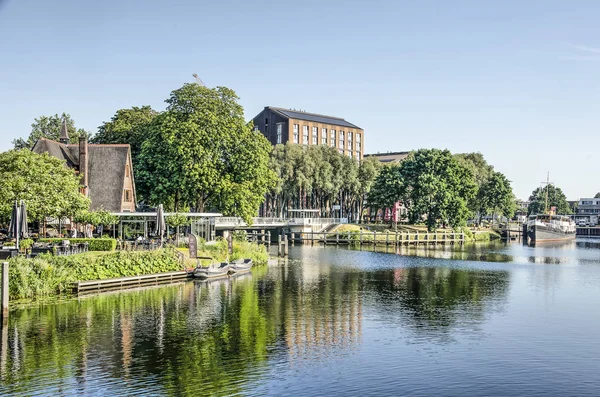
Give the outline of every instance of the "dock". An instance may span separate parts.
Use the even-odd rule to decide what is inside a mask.
[[[73,292],[79,294],[116,289],[128,288],[176,282],[185,280],[193,275],[191,273],[182,270],[182,271],[169,272],[146,275],[97,280],[83,281],[79,281],[72,284]]]

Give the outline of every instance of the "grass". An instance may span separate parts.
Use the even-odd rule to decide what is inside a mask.
[[[269,259],[269,255],[265,246],[244,241],[233,241],[233,253],[228,257],[228,248],[227,241],[220,239],[212,244],[200,244],[198,247],[197,257],[210,257],[214,259],[210,260],[199,260],[204,267],[214,261],[221,262],[228,260],[232,260],[249,258],[253,260],[254,265],[266,265]],[[195,268],[198,260],[189,258],[189,250],[186,248],[179,248],[177,249],[185,255],[185,265],[187,269]]]

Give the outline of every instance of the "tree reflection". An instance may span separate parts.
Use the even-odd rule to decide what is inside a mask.
[[[177,395],[187,394],[234,395],[241,394],[246,383],[264,376],[270,362],[284,361],[291,363],[316,360],[357,348],[361,344],[364,310],[365,294],[375,298],[375,305],[368,310],[393,310],[396,318],[416,329],[425,326],[442,334],[465,319],[481,318],[490,299],[505,295],[508,284],[508,272],[472,271],[448,268],[404,268],[367,272],[321,264],[318,260],[310,263],[282,262],[278,267],[254,269],[251,275],[212,283],[190,282],[162,287],[98,295],[46,306],[42,305],[12,312],[8,330],[2,341],[0,394],[18,393],[30,394],[33,387],[43,389],[48,394],[110,394],[111,387],[125,388],[132,394],[138,392]]]
[[[509,271],[491,271],[442,267],[406,267],[392,270],[375,271],[369,281],[368,289],[374,291],[377,307],[385,313],[394,313],[393,321],[398,324],[418,331],[421,337],[445,339],[454,327],[481,321],[489,308],[485,306],[495,301],[504,301],[509,285]]]

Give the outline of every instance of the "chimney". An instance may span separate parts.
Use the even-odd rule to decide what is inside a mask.
[[[88,188],[88,144],[86,136],[79,136],[79,172],[81,179],[81,183],[83,186],[82,192],[87,197],[89,193]]]
[[[69,139],[67,127],[66,119],[63,119],[62,125],[60,133],[59,142],[64,144],[68,144],[69,143]]]

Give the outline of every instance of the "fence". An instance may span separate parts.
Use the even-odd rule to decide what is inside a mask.
[[[445,232],[421,233],[417,232],[413,233],[397,232],[362,232],[341,232],[327,233],[319,232],[297,233],[290,233],[290,241],[292,244],[297,243],[309,244],[320,243],[341,245],[339,244],[374,245],[392,245],[396,246],[405,245],[445,245],[464,244],[465,240],[465,234],[452,232],[450,233]]]

